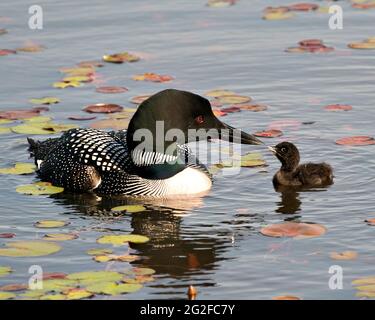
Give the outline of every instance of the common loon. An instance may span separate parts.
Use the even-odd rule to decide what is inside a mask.
[[[195,158],[187,144],[191,141],[203,140],[197,136],[191,137],[191,129],[202,130],[206,133],[211,129],[215,129],[218,134],[217,138],[232,141],[236,130],[217,119],[214,115],[209,101],[201,96],[185,91],[168,89],[155,94],[140,104],[137,110],[130,121],[128,129],[115,132],[110,132],[88,128],[72,129],[63,133],[61,137],[49,139],[41,142],[27,138],[30,145],[29,150],[38,168],[37,173],[40,179],[74,192],[81,192],[94,191],[100,194],[118,194],[161,197],[173,195],[183,195],[204,193],[210,189],[212,184],[212,178],[206,167]],[[262,144],[262,142],[253,136],[239,130],[238,142],[242,144]],[[168,137],[169,132],[177,129],[182,136],[180,139]],[[148,137],[151,142],[146,146],[142,145]]]
[[[289,142],[283,142],[273,147],[268,147],[276,156],[280,161],[282,165],[280,170],[274,175],[273,182],[275,188],[277,189],[281,186],[294,187],[318,187],[327,186],[333,184],[333,172],[332,168],[329,164],[323,163],[316,164],[314,163],[308,163],[299,165],[300,159],[300,155],[296,146]]]

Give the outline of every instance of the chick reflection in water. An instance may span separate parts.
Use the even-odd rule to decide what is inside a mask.
[[[286,187],[280,186],[274,190],[280,193],[281,201],[277,203],[278,207],[275,211],[275,212],[285,214],[294,214],[300,211],[302,202],[300,200],[300,193],[295,190]]]

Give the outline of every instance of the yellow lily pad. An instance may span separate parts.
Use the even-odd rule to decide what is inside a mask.
[[[29,174],[34,172],[36,168],[34,164],[30,163],[26,163],[18,162],[20,163],[16,163],[14,167],[8,168],[1,168],[0,170],[0,174],[13,174],[18,175]]]
[[[96,255],[94,258],[95,261],[100,262],[118,261],[119,262],[132,262],[140,259],[140,257],[133,255],[116,255],[111,254],[107,255]]]
[[[54,132],[50,130],[47,130],[37,126],[28,124],[23,124],[12,127],[10,127],[10,130],[15,133],[22,134],[26,134],[28,135],[33,134],[37,135],[48,134],[53,134]]]
[[[356,295],[358,297],[364,298],[362,297],[371,298],[375,298],[375,291],[359,291],[361,292],[357,292]]]
[[[28,119],[23,119],[23,121],[29,124],[34,125],[34,123],[47,123],[53,118],[46,116],[34,116],[36,117],[26,118]]]
[[[63,89],[69,87],[77,87],[81,86],[81,82],[75,81],[59,81],[61,82],[57,82],[53,83],[53,87]]]
[[[16,296],[15,294],[8,292],[0,292],[0,300],[6,300],[15,298]]]
[[[33,184],[17,186],[16,191],[19,193],[31,195],[48,195],[53,194],[60,193],[64,191],[64,188],[60,187],[53,186],[53,185],[49,183],[43,184],[39,183],[35,183]]]
[[[111,209],[111,211],[125,211],[129,213],[133,213],[145,211],[147,209],[144,206],[140,205],[125,205],[123,206],[118,206]]]
[[[276,12],[269,12],[264,14],[263,19],[266,20],[284,20],[293,18],[295,15],[294,13],[290,12],[274,11]]]
[[[0,127],[0,134],[3,134],[12,132],[10,128],[4,127]]]
[[[92,297],[93,295],[93,293],[88,291],[89,290],[78,288],[77,288],[69,290],[66,294],[66,299],[69,300],[78,300]]]
[[[137,291],[142,288],[142,285],[138,284],[130,284],[126,283],[118,284],[114,282],[103,282],[105,283],[100,283],[91,285],[86,288],[87,290],[93,293],[102,294],[113,295],[113,296]]]
[[[5,247],[0,247],[0,256],[13,257],[33,257],[49,255],[57,252],[61,250],[61,247],[55,243],[51,242],[41,241],[19,241],[17,242],[12,242],[6,243]]]
[[[35,223],[34,226],[40,228],[56,228],[63,227],[69,224],[69,222],[60,220],[42,220]]]
[[[0,119],[0,125],[3,124],[8,124],[14,122],[12,120],[4,119]]]
[[[113,252],[113,250],[109,249],[89,249],[91,250],[86,250],[87,254],[97,256],[95,255],[99,255],[112,254]]]
[[[236,93],[232,91],[226,90],[212,90],[205,93],[205,95],[209,97],[213,97],[216,98],[224,96],[228,96],[235,95]]]
[[[357,43],[349,43],[348,46],[349,48],[356,49],[375,49],[375,42],[359,42]]]
[[[130,242],[139,244],[148,242],[150,240],[148,237],[140,235],[132,234],[130,235],[113,235],[103,236],[98,239],[97,240],[98,243],[103,244],[111,244],[115,246],[119,246],[127,243]]]
[[[62,68],[61,67],[60,72],[67,74],[71,76],[87,76],[92,74],[96,71],[95,70],[93,67],[74,67],[72,68]]]
[[[43,287],[44,288],[39,291],[44,291],[45,293],[50,292],[56,292],[60,293],[68,290],[76,288],[79,284],[78,281],[70,279],[50,279],[48,280],[44,280],[43,283]]]
[[[353,285],[365,285],[374,284],[375,286],[375,276],[369,276],[371,277],[367,277],[354,280],[352,282]]]
[[[60,99],[55,97],[44,97],[42,98],[33,98],[29,100],[30,103],[35,104],[46,104],[46,105],[59,103],[60,101]]]
[[[3,277],[11,273],[12,272],[12,268],[7,266],[0,266],[0,277]]]
[[[251,98],[247,96],[235,95],[224,95],[226,96],[221,96],[217,98],[221,104],[237,104],[246,103],[252,100],[251,99]]]
[[[71,75],[63,78],[63,82],[88,82],[92,81],[92,78],[90,76],[84,75]]]
[[[64,300],[66,299],[66,295],[60,294],[48,294],[46,295],[40,296],[39,300]]]
[[[128,272],[125,273],[131,273],[135,274],[139,276],[151,275],[155,273],[155,270],[151,268],[139,267],[135,267],[137,268],[133,268]]]
[[[59,233],[55,234],[48,234],[44,235],[43,240],[52,241],[65,241],[77,239],[78,237],[77,235],[68,233]]]

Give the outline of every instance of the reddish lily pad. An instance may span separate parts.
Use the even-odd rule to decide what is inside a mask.
[[[319,5],[311,3],[299,3],[291,5],[288,6],[289,10],[294,11],[313,11],[318,9],[319,7]]]
[[[161,75],[153,73],[143,73],[145,74],[136,75],[132,77],[133,80],[138,81],[143,81],[160,82],[166,82],[170,81],[174,79],[172,76],[166,75]]]
[[[358,255],[357,252],[353,251],[346,251],[342,252],[332,252],[330,255],[331,258],[335,260],[352,260],[356,259]]]
[[[96,88],[96,92],[101,93],[107,93],[111,94],[118,93],[123,93],[128,91],[128,89],[124,87],[112,86],[106,86],[104,87],[98,87]]]
[[[307,40],[303,40],[299,42],[299,45],[302,46],[316,46],[323,45],[323,41],[319,39],[305,39]]]
[[[224,108],[223,108],[219,111],[221,111],[225,113],[229,113],[240,112],[241,110],[241,108],[236,106],[232,106]]]
[[[152,96],[150,95],[139,95],[141,96],[136,96],[131,98],[130,101],[132,103],[136,104],[140,104],[144,101],[148,99],[148,98]]]
[[[12,54],[16,54],[17,52],[15,50],[7,49],[0,49],[0,56],[4,56]]]
[[[271,129],[270,130],[266,130],[254,133],[254,135],[258,137],[271,138],[279,137],[283,135],[283,132],[281,130]]]
[[[84,108],[83,111],[85,111],[89,113],[111,113],[123,111],[123,107],[119,105],[115,104],[111,104],[100,103],[96,104],[90,105]]]
[[[326,230],[324,226],[317,224],[300,223],[292,222],[285,222],[283,223],[270,225],[261,229],[261,233],[266,236],[275,237],[287,237],[306,238],[310,238],[319,236],[325,234]]]
[[[53,272],[51,273],[43,273],[43,280],[60,279],[64,279],[68,276],[67,275],[66,273],[58,272]]]
[[[367,219],[364,221],[370,225],[374,225],[375,227],[375,218],[369,218],[371,219]]]
[[[27,289],[28,289],[28,285],[22,284],[9,284],[0,287],[0,291],[15,292],[19,291],[23,291]]]
[[[336,144],[341,145],[360,146],[373,145],[375,144],[375,140],[373,137],[367,136],[353,136],[351,137],[346,137],[336,140]]]
[[[296,296],[290,295],[283,295],[281,296],[276,296],[271,299],[274,300],[300,300],[302,299]]]
[[[12,233],[0,233],[0,238],[13,238],[17,235],[16,234]]]
[[[40,111],[41,110],[34,109],[30,109],[32,110],[22,110],[4,111],[0,111],[0,118],[2,119],[15,120],[31,118],[39,115]]]
[[[221,110],[213,110],[213,114],[217,117],[225,116],[228,114],[226,113]]]
[[[264,111],[268,109],[268,106],[263,104],[244,104],[246,105],[241,105],[239,106],[242,110],[246,110],[256,112]]]
[[[353,107],[349,105],[333,104],[331,105],[327,105],[327,106],[323,108],[328,111],[349,111],[353,109]]]
[[[83,116],[71,116],[69,117],[68,118],[68,119],[78,121],[85,121],[92,120],[96,119],[96,116],[87,116],[89,117],[85,116],[87,117]]]
[[[252,100],[251,99],[251,98],[247,96],[235,95],[225,95],[217,98],[222,104],[239,104],[246,103]]]

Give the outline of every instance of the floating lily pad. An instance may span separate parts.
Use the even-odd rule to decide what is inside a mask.
[[[205,93],[206,96],[216,98],[224,96],[231,96],[236,95],[236,93],[232,91],[227,90],[223,90],[219,89],[220,90],[212,90]],[[218,102],[220,103],[219,100]]]
[[[314,11],[318,9],[319,7],[319,5],[311,3],[296,3],[298,4],[289,5],[287,6],[289,10],[294,11]]]
[[[29,174],[34,172],[36,168],[34,164],[30,163],[27,163],[17,162],[14,167],[8,168],[0,168],[0,174],[11,174],[20,175]]]
[[[170,81],[174,79],[172,76],[166,75],[160,75],[153,73],[143,73],[145,74],[136,75],[132,77],[133,80],[138,81],[143,81],[160,82],[166,82]]]
[[[139,95],[141,96],[136,96],[131,98],[130,101],[132,103],[136,104],[140,104],[144,101],[148,99],[148,98],[152,96],[150,95]]]
[[[93,78],[91,76],[83,75],[69,75],[65,77],[64,77],[62,81],[65,82],[89,82],[93,81]]]
[[[112,271],[88,271],[86,272],[81,272],[69,274],[67,277],[68,280],[74,280],[79,282],[80,284],[85,285],[89,285],[99,283],[120,281],[123,277],[120,273]]]
[[[125,211],[129,213],[133,213],[145,211],[147,209],[144,206],[140,205],[125,205],[123,206],[118,206],[111,209],[111,211]]]
[[[360,278],[352,281],[352,284],[357,286],[371,285],[375,285],[375,276],[370,276],[368,277]]]
[[[130,284],[126,283],[118,284],[114,282],[109,283],[107,282],[103,282],[105,283],[100,283],[91,285],[87,287],[87,290],[93,293],[102,294],[112,295],[113,296],[122,294],[127,293],[131,293],[140,290],[143,286],[139,284]]]
[[[92,120],[96,119],[96,116],[87,116],[89,117],[85,116],[87,117],[83,116],[71,116],[67,118],[71,119],[69,120],[81,121],[85,121]]]
[[[252,100],[251,99],[251,98],[246,96],[234,95],[224,95],[226,96],[221,96],[217,98],[222,104],[239,104],[246,103]]]
[[[133,273],[140,276],[141,274],[142,276],[155,274],[155,270],[151,268],[137,267],[136,268],[132,268],[130,271],[130,273]]]
[[[365,136],[353,136],[351,137],[346,137],[336,140],[336,144],[341,145],[360,146],[373,145],[375,144],[375,140],[373,137]]]
[[[113,250],[109,249],[102,249],[98,248],[100,249],[91,249],[87,251],[87,254],[92,255],[97,255],[112,254],[113,252]]]
[[[130,235],[113,235],[103,236],[98,239],[97,240],[98,243],[103,244],[111,244],[117,246],[124,245],[122,244],[127,244],[128,242],[140,244],[141,243],[145,243],[149,241],[150,240],[148,237],[140,235],[132,234]]]
[[[10,132],[13,132],[9,129],[11,128],[6,128],[0,127],[0,134],[12,133]]]
[[[0,238],[13,238],[17,235],[16,234],[12,233],[0,233]]]
[[[241,108],[236,106],[229,106],[231,107],[222,108],[221,111],[225,113],[229,113],[240,112],[241,110]]]
[[[56,104],[60,102],[60,99],[55,97],[45,97],[41,98],[34,98],[29,100],[31,103],[36,104],[45,104],[47,105],[52,104]]]
[[[325,234],[326,230],[324,226],[317,224],[300,223],[292,222],[285,222],[283,223],[270,225],[261,229],[260,231],[263,235],[273,237],[285,237],[306,238],[310,238],[319,236]]]
[[[246,105],[241,105],[239,106],[242,110],[246,110],[256,112],[264,111],[268,109],[268,106],[263,104],[244,104]]]
[[[67,233],[59,233],[55,234],[48,234],[44,235],[43,240],[52,241],[65,241],[77,239],[79,237],[75,234]]]
[[[51,119],[51,117],[45,116],[36,116],[31,118],[23,119],[23,121],[27,124],[37,126],[39,127],[48,126],[48,124]],[[35,124],[38,123],[37,125]]]
[[[128,91],[128,89],[124,87],[112,86],[105,86],[101,87],[97,87],[96,89],[96,92],[103,93],[113,94],[118,93],[123,93]]]
[[[70,87],[77,87],[81,86],[81,82],[77,81],[59,81],[61,82],[57,82],[53,83],[53,87],[62,89]]]
[[[93,60],[91,61],[83,61],[78,64],[79,67],[82,67],[86,68],[86,67],[90,68],[99,67],[103,67],[104,65],[101,61]]]
[[[0,292],[0,300],[7,300],[16,298],[16,295],[12,293],[8,292]]]
[[[235,4],[237,0],[208,0],[207,6],[211,7],[216,8],[228,7],[233,5]]]
[[[69,222],[60,220],[42,220],[35,223],[34,226],[40,228],[57,228],[66,226],[70,224]]]
[[[330,255],[331,258],[335,260],[352,260],[356,259],[358,255],[357,252],[353,251],[346,251],[342,252],[332,252]]]
[[[0,49],[0,56],[4,56],[12,54],[16,54],[17,52],[15,50],[7,49]]]
[[[302,299],[296,296],[288,295],[283,295],[281,296],[276,296],[271,299],[274,300],[300,300]]]
[[[48,295],[43,295],[38,299],[43,300],[64,300],[66,299],[66,295],[62,294],[46,294]]]
[[[65,294],[67,300],[78,300],[92,297],[94,294],[85,289],[79,288],[75,288],[67,291]]]
[[[7,266],[0,266],[0,277],[3,277],[11,273],[12,272],[12,268]]]
[[[114,63],[133,62],[139,61],[140,59],[139,57],[133,54],[131,54],[127,52],[121,52],[123,53],[118,53],[109,55],[105,55],[103,56],[103,60],[106,62]]]
[[[31,44],[33,43],[26,45],[26,46],[15,49],[18,51],[24,52],[28,52],[32,53],[35,52],[39,52],[43,51],[46,47],[42,45],[36,44]]]
[[[0,287],[0,291],[12,292],[23,291],[27,289],[28,287],[28,285],[24,284],[8,284]]]
[[[373,42],[359,42],[355,43],[349,43],[348,46],[349,48],[356,49],[375,49],[375,43]]]
[[[59,193],[64,191],[64,188],[54,186],[49,183],[37,182],[37,183],[26,185],[17,186],[16,191],[19,193],[31,195],[47,195]]]
[[[100,103],[96,104],[95,104],[87,106],[82,110],[85,111],[89,113],[111,113],[123,111],[123,107],[119,105],[115,104],[111,104]]]
[[[279,11],[281,12],[267,12],[263,15],[263,19],[266,20],[285,20],[293,18],[295,15],[294,13],[290,12],[283,12]]]
[[[354,108],[350,105],[333,104],[332,105],[328,105],[324,107],[325,110],[330,111],[349,111],[353,109]]]
[[[0,117],[1,119],[12,120],[26,119],[29,118],[39,115],[41,110],[36,109],[33,109],[29,110],[22,110],[4,111],[0,111]]]
[[[217,117],[225,116],[228,114],[220,110],[213,110],[213,114]]]
[[[258,137],[271,138],[279,137],[283,135],[283,132],[281,130],[271,129],[270,130],[266,130],[254,133],[254,135]]]
[[[12,132],[20,134],[25,134],[29,135],[32,134],[36,135],[49,134],[53,134],[54,132],[50,130],[45,129],[39,126],[37,126],[30,124],[22,124],[10,128]]]
[[[57,252],[61,250],[61,247],[55,243],[51,242],[41,241],[19,241],[17,242],[12,242],[6,243],[5,247],[0,247],[0,256],[15,257],[33,257],[49,255]]]
[[[140,259],[140,257],[133,255],[116,255],[111,254],[107,255],[96,255],[93,259],[97,262],[107,262],[111,261],[124,262],[133,262]]]
[[[375,225],[375,218],[370,218],[372,219],[367,219],[364,221],[371,225]]]

